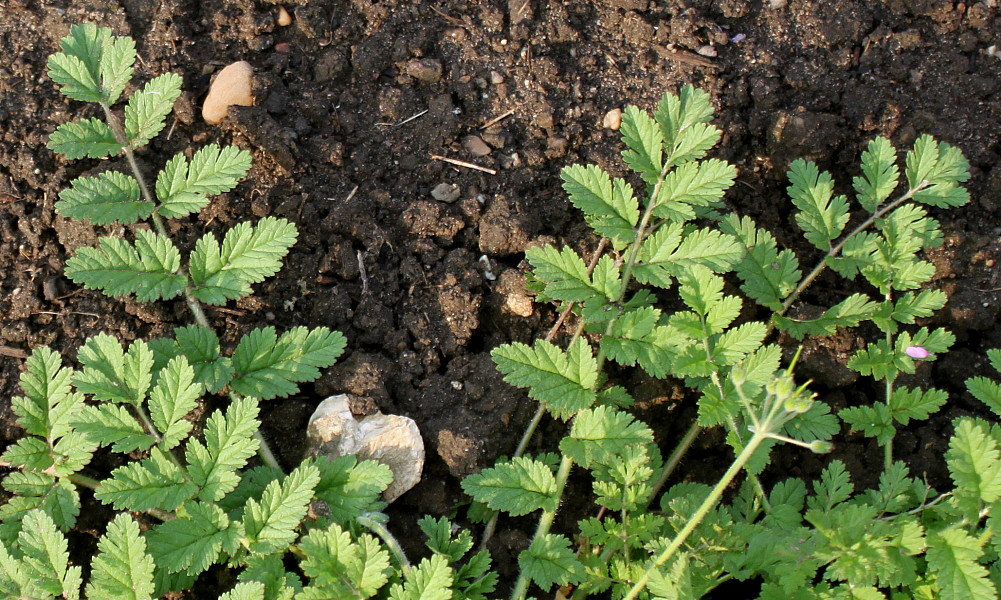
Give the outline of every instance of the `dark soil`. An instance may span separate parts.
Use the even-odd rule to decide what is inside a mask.
[[[801,239],[784,192],[784,168],[797,156],[819,161],[848,193],[859,155],[872,136],[885,135],[904,150],[923,132],[960,147],[972,165],[971,204],[940,214],[947,243],[931,256],[938,268],[934,284],[947,292],[951,302],[932,323],[949,327],[959,338],[955,350],[915,379],[954,392],[947,409],[897,438],[898,455],[941,486],[948,483],[941,458],[952,417],[982,410],[961,390],[965,377],[986,373],[983,349],[1001,346],[1001,201],[1001,61],[985,51],[1001,41],[1001,18],[995,0],[967,4],[932,0],[812,2],[639,0],[544,1],[538,0],[347,0],[286,3],[295,23],[276,26],[278,6],[265,1],[115,0],[62,1],[0,0],[0,269],[0,448],[21,435],[10,408],[25,354],[41,344],[72,354],[88,336],[105,331],[125,341],[168,334],[190,320],[182,301],[148,305],[83,290],[62,276],[64,262],[76,249],[118,229],[71,222],[53,213],[53,201],[75,176],[122,161],[64,161],[45,148],[47,137],[58,124],[94,110],[62,98],[45,74],[45,62],[71,24],[90,21],[137,39],[137,83],[169,70],[183,75],[185,90],[164,134],[140,154],[151,173],[175,153],[213,142],[236,144],[253,152],[254,168],[234,192],[216,198],[205,212],[173,225],[178,243],[188,248],[199,235],[272,214],[296,221],[301,235],[279,275],[258,286],[254,297],[208,312],[227,345],[255,326],[325,326],[342,331],[350,341],[345,358],[299,396],[265,405],[264,430],[287,465],[299,459],[306,418],[324,396],[342,391],[357,395],[359,410],[379,409],[416,419],[429,451],[424,481],[393,505],[394,526],[415,548],[414,515],[449,513],[463,499],[457,481],[514,448],[533,407],[522,394],[502,383],[487,353],[499,343],[539,337],[555,318],[547,306],[526,310],[522,256],[529,245],[553,241],[589,251],[597,242],[560,189],[559,169],[574,163],[595,163],[621,175],[618,134],[601,127],[606,111],[632,103],[651,110],[663,93],[689,82],[711,93],[724,136],[717,154],[741,169],[727,202],[736,212],[753,216],[810,265],[818,258]],[[870,401],[878,391],[842,366],[870,332],[863,329],[808,343],[803,369],[834,409]],[[200,120],[200,106],[214,71],[240,59],[256,69],[256,107],[237,110],[217,128]],[[638,384],[642,417],[654,424],[665,447],[687,426],[693,410],[681,389],[623,372]],[[847,434],[838,438],[837,451],[861,485],[873,481],[880,450],[867,439]],[[732,458],[716,435],[706,434],[687,459],[682,477],[707,481]],[[824,462],[800,449],[778,451],[769,477],[814,476]],[[803,310],[830,304],[865,287],[825,276],[802,298]],[[505,568],[527,540],[518,523],[502,523],[494,557]],[[429,193],[441,182],[460,186],[454,203],[437,202]],[[571,519],[589,510],[584,489],[564,513]],[[454,158],[496,170],[496,174],[450,165],[431,155]],[[537,438],[540,451],[560,432],[554,423]]]

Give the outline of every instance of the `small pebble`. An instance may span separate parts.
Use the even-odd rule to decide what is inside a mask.
[[[769,8],[773,10],[783,8],[788,5],[788,0],[769,0]]]
[[[211,124],[218,124],[227,114],[228,108],[233,105],[244,106],[253,106],[254,101],[252,88],[253,70],[250,64],[245,61],[239,61],[224,68],[220,71],[212,83],[203,105],[202,116],[205,121]]]
[[[443,182],[434,187],[431,191],[431,196],[438,201],[448,203],[452,203],[459,199],[461,193],[461,189],[458,185]]]
[[[495,71],[490,71],[490,83],[494,85],[498,85],[504,83],[505,79],[499,72]]]
[[[619,130],[622,120],[622,108],[616,108],[609,111],[603,116],[602,127],[613,131]]]
[[[697,51],[698,54],[703,56],[710,57],[715,57],[718,55],[716,50],[714,46],[710,45],[702,45]]]
[[[469,135],[462,139],[462,144],[466,151],[474,156],[479,157],[488,155],[492,152],[490,147],[481,137],[474,135]]]
[[[278,12],[277,23],[280,26],[287,26],[291,24],[293,20],[291,16],[284,6],[279,6]]]
[[[406,66],[406,73],[412,77],[420,81],[431,83],[439,81],[442,75],[442,66],[439,60],[434,59],[421,58],[409,60]]]
[[[291,48],[289,44],[285,42],[282,42],[275,45],[274,50],[279,53],[286,54],[291,53]]]

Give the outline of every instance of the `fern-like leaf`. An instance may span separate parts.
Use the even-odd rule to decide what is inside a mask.
[[[235,552],[240,543],[243,531],[239,524],[232,522],[220,508],[212,503],[189,502],[184,505],[180,518],[162,523],[148,533],[149,553],[156,558],[157,566],[172,573],[185,572],[189,575],[196,575],[207,569],[217,561],[220,552],[231,554]]]
[[[243,395],[265,399],[288,396],[298,391],[297,383],[317,379],[320,375],[319,369],[327,367],[334,363],[346,347],[346,338],[340,333],[323,327],[311,329],[298,326],[278,337],[273,326],[260,329],[256,329],[242,338],[232,356],[232,364],[236,372],[230,387]]]
[[[188,470],[193,485],[197,486],[199,498],[206,501],[217,501],[235,488],[239,481],[237,471],[245,466],[248,460],[259,449],[259,443],[253,436],[260,424],[257,420],[259,406],[254,398],[242,398],[228,405],[225,413],[217,411],[210,416],[206,423],[204,444],[197,440],[190,440],[186,448],[186,457],[189,465]]]
[[[139,220],[147,218],[152,214],[153,204],[141,199],[138,182],[133,178],[116,171],[107,171],[93,177],[81,177],[74,180],[70,188],[64,189],[59,195],[61,200],[54,205],[58,213],[73,219],[82,220],[86,219],[97,225],[105,225],[114,223],[131,224]]]
[[[24,590],[29,598],[40,597],[63,597],[69,599],[78,599],[81,583],[81,567],[77,566],[70,567],[67,540],[57,529],[53,520],[46,514],[38,509],[25,514],[22,530],[18,536],[20,549],[23,555],[20,561],[26,582]]]
[[[154,565],[153,560],[146,552],[146,541],[141,537],[139,527],[132,518],[124,514],[119,514],[109,525],[106,533],[98,543],[99,554],[93,559],[91,579],[87,586],[87,597],[91,600],[147,600],[151,598],[154,590],[153,579]]]
[[[181,78],[173,73],[165,73],[150,80],[142,89],[131,96],[124,112],[125,132],[132,148],[140,148],[161,132],[165,125],[165,121],[181,91]]]
[[[100,238],[98,248],[81,248],[76,255],[67,261],[65,272],[69,278],[89,289],[99,289],[111,296],[124,296],[134,293],[139,301],[147,301],[172,298],[180,295],[184,288],[186,278],[178,271],[180,267],[180,254],[176,247],[166,238],[146,230],[138,230],[135,246],[117,238]]]
[[[199,211],[209,202],[206,196],[227,192],[234,188],[250,168],[251,160],[249,153],[234,146],[221,147],[211,144],[196,152],[190,162],[180,153],[168,162],[157,178],[156,187],[156,195],[161,204],[157,212],[163,216],[173,218]]]
[[[544,340],[539,340],[532,346],[516,343],[499,346],[492,351],[491,355],[507,382],[518,387],[528,388],[530,397],[544,404],[555,416],[565,419],[594,403],[596,396],[593,388],[597,380],[597,364],[589,346],[583,338],[579,338],[565,351]]]
[[[252,499],[248,501],[244,516],[244,524],[251,551],[258,553],[270,553],[285,547],[295,539],[296,535],[295,531],[305,515],[319,479],[319,471],[315,466],[305,465],[297,468],[281,482],[274,481],[268,485],[260,501]]]
[[[834,185],[828,172],[820,172],[814,163],[798,159],[791,164],[787,175],[791,183],[787,189],[793,203],[801,212],[796,214],[796,221],[804,231],[806,239],[823,251],[831,250],[831,242],[840,235],[849,218],[847,199],[843,196],[832,197]]]
[[[475,500],[483,503],[495,510],[502,510],[514,516],[520,516],[541,509],[548,511],[556,510],[556,480],[550,467],[537,460],[522,456],[466,477],[462,482],[463,490]]]
[[[627,147],[622,153],[622,158],[629,167],[638,173],[647,184],[651,186],[657,183],[663,168],[663,153],[664,135],[657,122],[646,112],[635,106],[629,106],[623,111],[621,129],[622,141]]]
[[[880,205],[885,202],[896,188],[899,180],[899,170],[896,164],[896,152],[890,141],[883,137],[878,137],[868,143],[867,150],[861,154],[862,176],[858,176],[853,179],[853,185],[860,203],[869,213],[875,212]]]
[[[122,147],[109,126],[98,118],[88,118],[62,124],[51,134],[47,146],[50,150],[63,155],[68,159],[93,158],[102,158],[116,155],[121,151]]]
[[[629,186],[624,180],[618,179],[612,180],[609,175],[594,165],[573,165],[562,169],[563,187],[573,205],[583,212],[588,222],[595,231],[614,240],[617,244],[628,244],[636,238],[633,229],[637,224],[639,219],[638,202]]]
[[[210,234],[198,240],[190,261],[190,271],[194,286],[193,292],[196,297],[209,304],[222,304],[231,299],[239,298],[250,293],[250,284],[258,283],[277,272],[281,268],[282,260],[297,238],[297,228],[287,220],[268,217],[261,220],[255,225],[244,222],[227,231],[221,249],[215,237]]]
[[[306,556],[301,565],[304,574],[311,580],[303,592],[303,600],[322,600],[326,598],[368,598],[376,594],[387,582],[390,571],[388,554],[371,535],[363,534],[354,540],[350,532],[334,522],[325,530],[313,529],[300,541],[299,546]]]

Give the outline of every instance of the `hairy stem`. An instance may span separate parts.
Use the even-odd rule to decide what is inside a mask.
[[[564,455],[560,463],[556,478],[556,491],[554,495],[557,499],[556,508],[550,511],[544,511],[540,517],[535,534],[533,536],[533,541],[540,539],[548,533],[554,521],[559,502],[562,497],[573,463],[569,457]],[[511,600],[524,600],[531,581],[530,577],[521,570],[510,595]]]
[[[709,512],[716,506],[725,490],[744,467],[760,444],[771,435],[766,431],[756,431],[744,449],[736,458],[704,501],[689,519],[685,526],[675,537],[667,548],[659,554],[652,564],[636,582],[622,600],[633,600],[639,595],[649,582],[653,572],[668,561],[679,549],[694,531]]]
[[[143,199],[155,206],[157,205],[144,176],[136,160],[134,151],[119,120],[108,105],[102,103],[101,106],[104,111],[107,123],[111,129],[117,141],[122,144],[124,153],[131,170],[139,185]],[[180,270],[185,279],[184,299],[197,324],[207,329],[213,329],[199,301],[194,295],[186,269],[182,266]],[[264,462],[271,468],[281,471],[281,467],[263,436],[258,430],[254,435],[260,446],[259,454]],[[154,226],[158,233],[165,238],[170,238],[162,217],[154,210],[151,215]],[[232,401],[241,397],[236,392],[230,391],[229,396]]]
[[[410,564],[400,544],[384,525],[378,521],[372,518],[367,513],[361,515],[356,518],[357,522],[371,531],[381,539],[393,555],[402,572],[402,576],[406,576],[410,569]]]

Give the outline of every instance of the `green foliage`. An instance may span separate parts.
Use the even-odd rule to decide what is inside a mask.
[[[800,159],[790,165],[788,192],[805,239],[824,255],[805,278],[797,256],[747,217],[720,214],[737,169],[707,155],[720,138],[709,95],[687,85],[676,95],[666,93],[653,115],[633,106],[623,112],[623,160],[634,175],[615,179],[596,166],[570,166],[562,172],[563,188],[595,233],[609,239],[613,252],[587,260],[570,247],[539,246],[526,253],[535,290],[574,314],[580,324],[567,341],[503,344],[491,352],[503,377],[567,426],[557,455],[515,456],[462,481],[476,511],[538,516],[536,534],[520,551],[512,598],[522,600],[534,587],[575,586],[575,598],[700,598],[728,579],[758,580],[762,599],[993,598],[996,594],[1001,523],[992,511],[1001,500],[1001,427],[977,419],[957,419],[945,461],[955,489],[940,495],[892,458],[895,432],[942,409],[946,391],[896,386],[897,378],[949,349],[956,339],[946,330],[921,325],[947,302],[943,291],[921,288],[935,273],[922,252],[941,243],[941,227],[922,204],[942,209],[967,203],[968,164],[958,149],[922,135],[904,159],[904,184],[893,145],[879,137],[861,154],[861,173],[851,182],[863,215],[852,220],[853,203],[818,166]],[[474,536],[443,518],[421,518],[428,553],[412,566],[386,528],[380,495],[393,480],[388,467],[350,457],[305,460],[286,476],[261,444],[259,402],[296,393],[345,351],[345,337],[326,328],[258,329],[223,345],[199,305],[220,305],[252,294],[252,286],[277,273],[298,234],[292,222],[271,217],[201,237],[184,257],[163,222],[199,212],[216,194],[232,192],[251,167],[248,151],[211,145],[170,159],[149,188],[142,173],[107,171],[76,179],[55,206],[67,218],[128,226],[125,236],[101,238],[96,248],[82,248],[66,264],[66,275],[86,288],[145,301],[183,297],[198,323],[174,329],[172,337],[128,344],[101,333],[82,344],[74,371],[47,347],[32,352],[12,407],[27,435],[7,448],[1,459],[16,469],[1,482],[12,498],[0,508],[0,593],[5,597],[56,598],[152,598],[183,591],[215,564],[235,571],[236,585],[220,597],[230,600],[368,598],[403,600],[486,600],[500,582],[486,550],[473,551]],[[106,116],[61,124],[48,145],[69,159],[133,154],[160,134],[183,85],[177,74],[155,76],[127,99],[122,123],[113,109],[132,79],[136,45],[105,28],[76,25],[49,62],[49,75],[70,99],[99,104]],[[847,366],[883,385],[885,400],[833,412],[795,381],[796,358],[783,367],[781,347],[767,342],[775,327],[794,339],[827,335],[871,321],[882,337],[857,349]],[[816,482],[787,479],[767,489],[758,477],[778,442],[826,453],[840,427],[838,418],[884,446],[885,468],[875,489],[857,491],[843,462],[831,461]],[[613,383],[607,360],[652,378],[676,378],[696,401],[696,420],[682,445],[666,459],[626,389]],[[143,532],[130,515],[118,514],[103,534],[88,570],[70,564],[67,537],[81,510],[78,484],[94,488],[94,499],[119,511],[146,512],[153,522]],[[711,485],[680,483],[661,490],[685,450],[703,427],[720,427],[735,456],[729,470]],[[801,293],[827,267],[864,289],[806,318],[788,314]],[[598,515],[583,519],[571,536],[551,531],[574,465],[587,473]],[[98,447],[130,457],[96,481],[80,473]],[[970,394],[1001,414],[1001,386],[985,376],[967,381]],[[228,401],[200,422],[207,394],[227,394]],[[759,322],[731,283],[770,314]],[[1001,371],[1001,350],[987,353],[993,367]],[[266,464],[247,468],[259,450]]]

